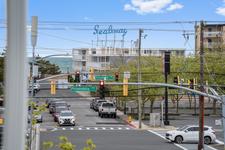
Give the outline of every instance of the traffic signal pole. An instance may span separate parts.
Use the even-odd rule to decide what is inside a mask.
[[[164,125],[169,125],[168,114],[168,87],[165,87],[165,116]],[[166,71],[165,74],[165,83],[167,84],[168,73]]]

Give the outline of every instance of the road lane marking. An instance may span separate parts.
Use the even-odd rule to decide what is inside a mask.
[[[110,130],[114,130],[115,129],[111,127]]]
[[[219,150],[210,146],[206,145],[208,148],[214,150]]]
[[[216,138],[215,142],[222,145],[223,144],[225,143],[221,141],[217,139]]]
[[[104,130],[106,130],[106,128],[104,127],[101,128]]]
[[[82,130],[82,128],[78,128],[78,130]]]
[[[130,130],[130,128],[126,128],[126,130]]]
[[[69,128],[72,130],[74,130],[74,128]]]
[[[55,128],[50,131],[55,131],[59,129],[57,128]]]
[[[119,127],[118,129],[121,130],[123,129]]]
[[[168,140],[163,136],[160,134],[156,132],[151,130],[146,130],[164,139],[165,140],[170,141]],[[173,144],[180,148],[184,150],[188,150],[188,149],[178,144],[174,143]]]
[[[96,127],[93,129],[98,130],[98,128]]]
[[[88,127],[85,129],[90,130],[90,128]]]
[[[66,128],[62,128],[62,130],[66,130]]]

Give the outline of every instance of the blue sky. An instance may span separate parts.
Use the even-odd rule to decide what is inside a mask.
[[[40,28],[38,32],[37,52],[36,53],[42,56],[52,54],[56,54],[70,52],[72,48],[88,47],[92,47],[92,42],[97,39],[95,35],[93,35],[95,24],[90,24],[82,23],[82,25],[75,24],[74,22],[147,22],[193,21],[197,20],[216,21],[225,21],[225,0],[62,0],[30,0],[28,4],[28,24],[30,26],[31,16],[38,16]],[[165,48],[165,47],[172,48],[185,48],[189,50],[194,48],[194,44],[193,35],[190,35],[189,40],[186,42],[181,32],[170,32],[148,31],[144,31],[148,38],[144,39],[142,47]],[[118,24],[112,23],[113,28],[123,28],[128,29],[128,32],[124,38],[125,40],[125,47],[132,47],[131,41],[137,39],[138,34],[138,30],[130,30],[130,28],[163,29],[194,30],[194,24],[187,24],[183,23],[173,24],[149,24],[145,25],[141,24],[137,24],[131,26],[126,23],[124,24]],[[4,26],[5,14],[5,6],[6,0],[0,0],[0,26]],[[5,45],[5,28],[0,28],[0,44],[1,50]],[[27,34],[28,36],[28,54],[29,56],[31,51],[30,36],[29,30]],[[121,34],[116,34],[116,40],[122,40]],[[108,35],[107,39],[113,40],[114,35]],[[105,40],[106,36],[99,36],[99,40]],[[109,24],[99,26],[102,28],[108,28]],[[109,42],[102,44],[109,46],[113,44]],[[52,25],[56,22],[60,22],[60,25]],[[118,42],[116,46],[121,47],[121,43]],[[85,28],[90,30],[79,30]],[[93,46],[98,45],[94,42]],[[70,24],[67,22],[73,22]],[[101,45],[102,43],[97,44]]]

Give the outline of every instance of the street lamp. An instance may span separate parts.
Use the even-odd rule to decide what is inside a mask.
[[[31,76],[32,83],[31,98],[32,102],[33,101],[34,91],[34,69],[35,49],[37,41],[37,31],[38,17],[36,16],[32,16],[32,20],[31,35],[31,43],[33,48],[32,51],[32,78]],[[30,116],[30,133],[29,146],[30,150],[32,149],[32,118],[33,108],[31,105]]]

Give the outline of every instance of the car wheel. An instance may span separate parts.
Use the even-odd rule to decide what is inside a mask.
[[[211,144],[211,138],[209,136],[205,136],[204,139],[204,143],[208,145]]]
[[[179,144],[181,144],[183,141],[183,137],[181,136],[176,136],[175,138],[175,142]]]

